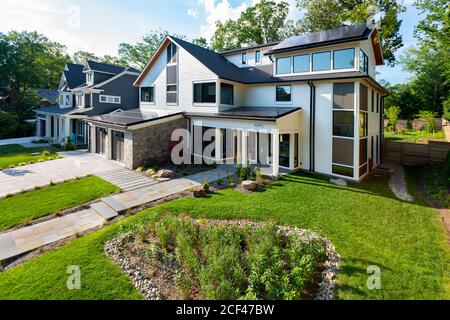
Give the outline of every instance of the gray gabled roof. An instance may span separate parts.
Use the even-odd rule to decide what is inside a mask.
[[[68,89],[72,89],[77,87],[84,83],[86,79],[86,77],[84,73],[83,75],[83,70],[84,66],[82,65],[77,64],[67,63],[67,70],[64,71],[64,75],[66,79],[68,85]]]
[[[95,71],[112,74],[116,75],[123,72],[127,70],[128,71],[138,73],[141,71],[131,67],[126,67],[108,64],[98,62],[90,60],[89,59],[86,63],[90,69],[90,70]]]
[[[271,54],[315,47],[352,41],[356,41],[368,39],[374,29],[369,28],[366,23],[360,23],[360,24],[344,26],[337,28],[308,34],[289,38],[281,42],[270,50],[267,54]]]

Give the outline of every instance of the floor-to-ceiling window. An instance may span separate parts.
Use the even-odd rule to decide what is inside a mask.
[[[338,175],[350,177],[354,176],[354,143],[355,134],[354,130],[355,124],[354,114],[355,106],[354,92],[355,86],[353,82],[347,83],[335,83],[333,90],[333,117],[332,166],[332,173]]]

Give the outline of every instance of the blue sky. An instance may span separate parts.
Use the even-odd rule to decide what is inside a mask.
[[[230,18],[237,18],[244,9],[259,0],[166,0],[162,1],[150,0],[15,0],[2,3],[0,14],[0,32],[6,32],[12,30],[35,30],[46,35],[51,39],[67,46],[69,53],[79,50],[85,50],[101,55],[107,54],[116,56],[118,45],[122,42],[133,43],[137,41],[150,30],[160,29],[167,30],[173,33],[183,34],[190,38],[202,36],[209,39],[213,32],[215,21]],[[414,46],[416,41],[413,36],[414,27],[419,20],[418,12],[411,4],[412,0],[405,0],[408,11],[402,15],[403,25],[401,30],[404,40],[405,47]],[[410,76],[398,66],[394,68],[384,67],[380,68],[380,79],[385,79],[392,83],[404,82]],[[294,6],[295,0],[287,0],[291,5],[290,18],[298,18],[301,14]]]

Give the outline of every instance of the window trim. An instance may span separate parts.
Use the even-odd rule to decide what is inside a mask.
[[[121,96],[103,95],[99,95],[99,101],[100,103],[111,104],[121,104]],[[106,100],[107,101],[102,101],[102,98],[105,98]],[[119,101],[117,102],[114,101],[118,98]],[[111,98],[111,102],[110,100]]]

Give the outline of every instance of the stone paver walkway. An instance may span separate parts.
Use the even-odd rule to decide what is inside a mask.
[[[159,182],[149,178],[139,173],[125,169],[126,168],[119,168],[121,169],[116,169],[99,173],[95,175],[117,186],[121,189],[125,191],[130,191],[150,186]]]
[[[229,173],[223,168],[218,168],[210,171],[200,173],[183,178],[172,180],[136,190],[116,195],[102,199],[103,202],[119,213],[163,198],[200,186],[204,181],[213,182],[219,179],[224,179]]]
[[[0,234],[0,261],[20,255],[36,249],[83,232],[102,225],[106,222],[94,209],[88,209],[71,214],[17,230]]]
[[[58,183],[76,178],[85,176],[88,174],[96,174],[105,171],[117,169],[123,169],[122,165],[116,162],[104,158],[97,154],[89,153],[85,151],[77,151],[73,152],[63,152],[59,153],[65,158],[33,164],[6,170],[0,171],[0,199],[8,194],[16,194],[22,191],[28,191],[33,189],[37,186],[41,187],[48,186],[52,181]]]
[[[207,172],[200,173],[180,179],[176,179],[156,184],[152,186],[143,188],[102,199],[101,201],[92,205],[90,209],[81,211],[17,230],[0,234],[0,261],[12,258],[17,256],[37,249],[41,247],[72,236],[102,225],[107,221],[115,217],[120,213],[126,210],[141,206],[199,186],[206,180],[213,182],[219,179],[223,179],[229,174],[225,168],[218,168]]]

